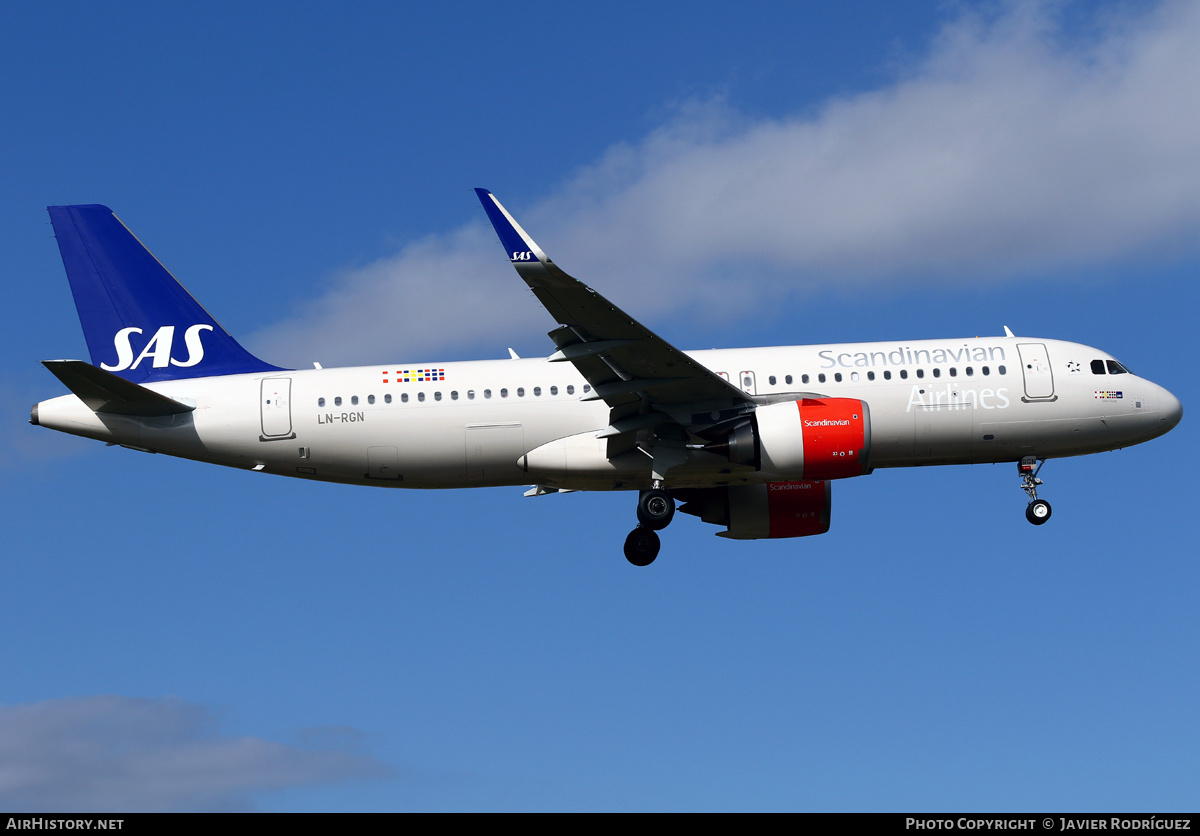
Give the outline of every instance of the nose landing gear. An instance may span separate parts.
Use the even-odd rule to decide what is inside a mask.
[[[1048,521],[1052,512],[1051,506],[1047,501],[1037,498],[1037,486],[1042,485],[1043,481],[1036,476],[1045,462],[1044,458],[1040,461],[1034,456],[1027,456],[1022,458],[1018,464],[1018,472],[1022,480],[1022,488],[1027,494],[1030,500],[1026,510],[1026,518],[1031,524],[1041,525]]]
[[[657,485],[654,489],[641,492],[636,513],[640,524],[627,536],[624,547],[625,556],[630,563],[636,566],[647,566],[655,560],[660,549],[661,542],[656,532],[665,528],[672,521],[675,511],[675,502],[670,493]]]

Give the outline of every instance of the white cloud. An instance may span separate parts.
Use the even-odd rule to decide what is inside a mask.
[[[535,207],[509,207],[560,264],[648,322],[680,308],[703,314],[750,309],[764,299],[834,283],[972,282],[1115,263],[1134,258],[1195,255],[1200,234],[1200,49],[1200,4],[1171,1],[1139,15],[1113,16],[1085,40],[1065,38],[1039,3],[1013,4],[991,20],[968,14],[944,27],[924,59],[883,89],[831,100],[811,116],[749,121],[721,103],[695,105],[641,141],[612,149]],[[260,333],[255,346],[266,355],[295,363],[411,359],[416,345],[424,352],[548,328],[554,323],[502,271],[509,270],[494,236],[478,222],[406,247],[394,256],[340,276],[334,290],[301,315]]]
[[[379,776],[388,772],[378,760],[331,745],[327,734],[322,739],[323,747],[298,748],[251,737],[234,738],[217,733],[209,710],[174,699],[138,699],[120,696],[93,696],[0,707],[0,807],[10,810],[65,812],[221,811],[251,809],[253,797],[263,791]]]

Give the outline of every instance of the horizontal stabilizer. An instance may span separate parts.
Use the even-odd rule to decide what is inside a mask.
[[[94,412],[143,417],[157,417],[192,412],[194,408],[79,360],[42,361],[50,371]]]

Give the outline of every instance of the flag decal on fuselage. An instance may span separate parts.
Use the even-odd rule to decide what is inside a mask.
[[[445,374],[444,369],[399,369],[393,372],[382,370],[382,382],[386,384],[390,382],[399,383],[441,381],[445,381]]]

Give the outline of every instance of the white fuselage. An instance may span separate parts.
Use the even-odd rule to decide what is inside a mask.
[[[604,461],[604,440],[595,436],[609,425],[609,409],[602,400],[586,400],[590,388],[569,362],[511,360],[408,364],[192,378],[150,384],[146,387],[196,408],[193,412],[161,418],[138,418],[94,412],[72,394],[37,405],[36,423],[70,433],[166,454],[301,478],[392,487],[435,488],[538,484],[565,489],[632,489],[649,487],[651,457],[632,451],[621,466],[530,471],[531,452],[568,443],[584,448],[596,445],[596,459]],[[1005,337],[696,351],[688,354],[764,403],[806,397],[856,398],[870,405],[871,467],[1014,461],[1026,456],[1052,458],[1110,450],[1154,438],[1174,427],[1182,411],[1177,399],[1160,386],[1130,373],[1109,374],[1109,354],[1080,344],[1032,338]],[[770,479],[770,474],[732,476],[715,455],[694,450],[695,462],[678,470],[675,486],[701,487]]]

